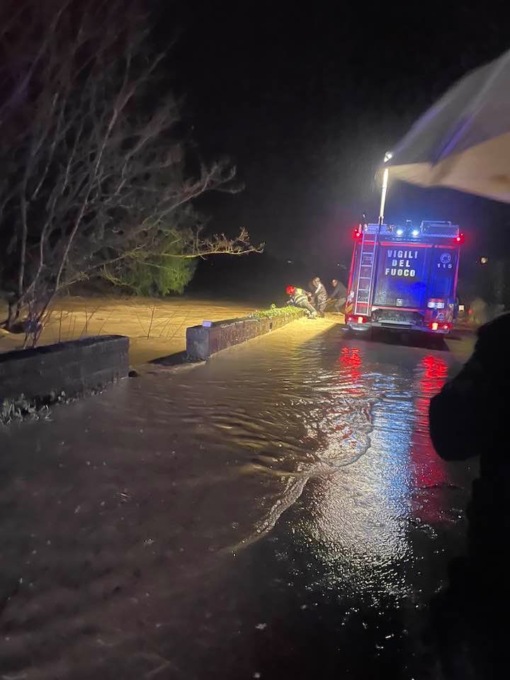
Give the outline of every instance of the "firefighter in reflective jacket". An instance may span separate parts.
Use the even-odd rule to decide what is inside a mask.
[[[289,285],[286,289],[287,296],[289,294],[289,299],[288,304],[304,309],[307,311],[310,318],[316,318],[317,314],[316,311],[309,301],[309,294],[305,290]]]

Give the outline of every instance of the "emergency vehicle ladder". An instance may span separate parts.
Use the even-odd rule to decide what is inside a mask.
[[[372,291],[373,287],[375,267],[376,263],[376,252],[378,229],[378,225],[367,225],[363,232],[360,256],[359,274],[354,309],[354,316],[368,316],[370,312]]]

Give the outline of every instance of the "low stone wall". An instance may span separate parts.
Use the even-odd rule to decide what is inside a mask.
[[[269,318],[243,318],[214,323],[209,326],[196,326],[187,328],[186,337],[186,351],[188,359],[195,361],[207,360],[213,354],[256,337],[266,334],[306,315],[303,309],[301,314],[294,312],[290,314],[283,314]]]
[[[0,402],[4,399],[16,399],[22,394],[29,400],[41,400],[63,393],[70,397],[89,390],[99,389],[112,382],[128,375],[129,367],[128,359],[129,339],[124,336],[109,335],[83,338],[78,340],[0,354]]]

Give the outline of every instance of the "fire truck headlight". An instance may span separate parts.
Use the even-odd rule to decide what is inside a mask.
[[[403,235],[404,234],[404,230],[400,228],[396,230],[396,235],[399,237]]]
[[[417,229],[413,229],[411,233],[412,237],[416,238],[417,237],[420,235],[420,231]]]

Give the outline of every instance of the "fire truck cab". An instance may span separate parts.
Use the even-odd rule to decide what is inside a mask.
[[[449,222],[423,221],[418,227],[407,221],[405,225],[375,224],[363,224],[354,230],[354,246],[351,264],[345,313],[346,324],[353,332],[365,332],[373,328],[420,331],[433,334],[447,334],[452,328],[456,314],[456,294],[460,249],[464,238],[458,227]]]

